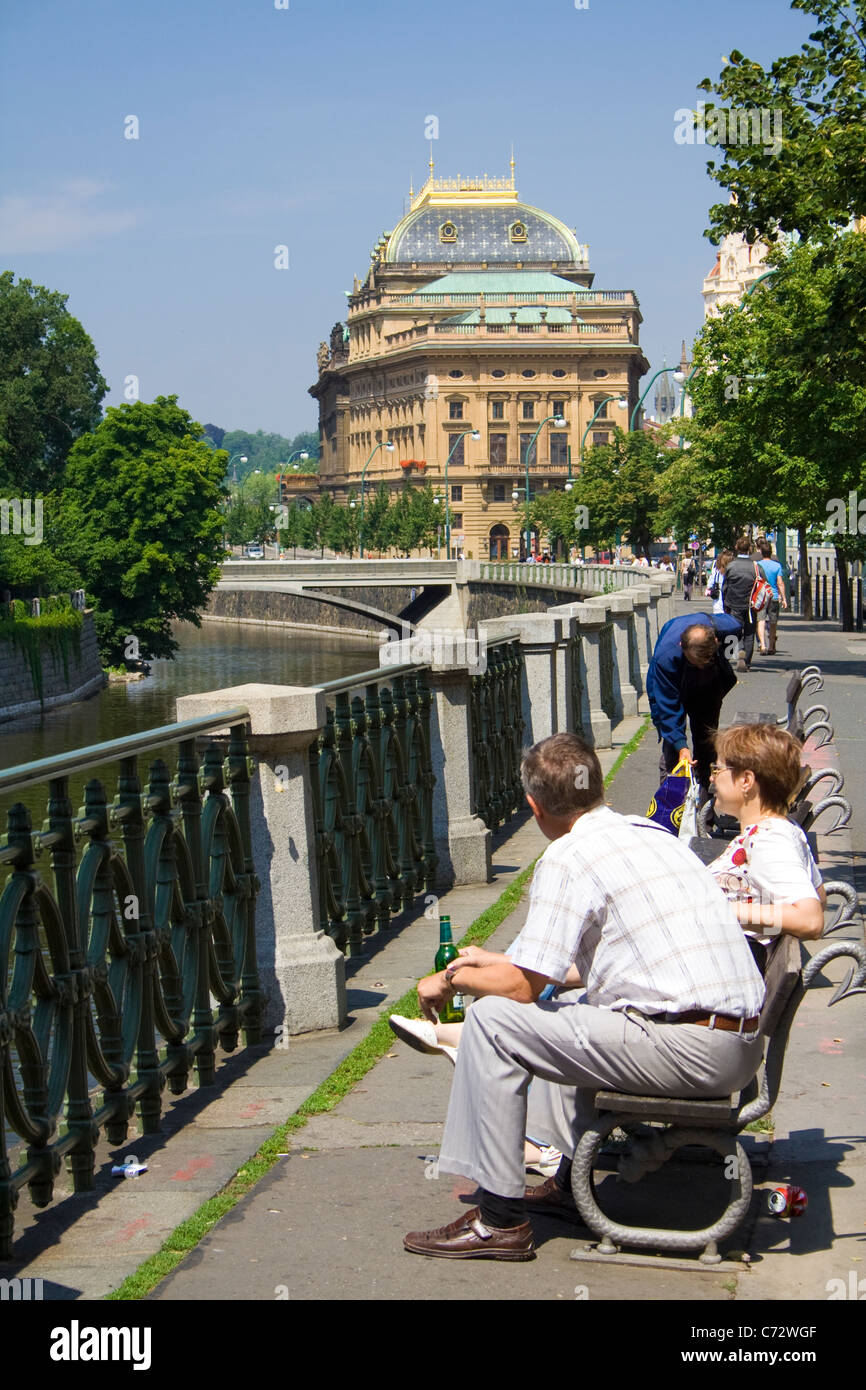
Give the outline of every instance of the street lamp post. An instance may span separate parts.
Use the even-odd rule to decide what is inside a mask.
[[[644,391],[640,397],[634,409],[630,418],[629,431],[634,433],[636,426],[636,417],[654,382],[661,376],[671,371],[666,365],[652,376]],[[673,373],[675,379],[681,380],[681,374]]]
[[[361,478],[361,512],[359,538],[359,558],[363,559],[364,555],[363,531],[364,523],[365,493],[365,479],[368,466],[379,450],[384,449],[393,452],[395,445],[390,441],[386,440],[377,444],[363,466]]]
[[[525,538],[526,552],[526,559],[528,560],[531,547],[531,533],[529,517],[530,489],[529,480],[529,470],[532,453],[539,435],[545,424],[553,422],[557,428],[565,428],[566,422],[564,417],[557,415],[551,415],[543,419],[536,430],[527,448],[525,458],[525,501],[527,509]]]
[[[231,471],[233,461],[238,460],[245,465],[248,461],[248,457],[241,454],[235,454],[230,457],[227,469],[227,473]],[[235,469],[232,481],[236,484],[238,483],[236,466]]]
[[[450,497],[448,487],[448,472],[450,461],[461,440],[468,435],[474,440],[479,440],[481,436],[479,431],[473,429],[460,432],[454,439],[446,459],[444,471],[445,513],[445,529],[446,559],[450,559]],[[438,496],[434,500],[434,505],[442,505]]]
[[[627,399],[622,397],[608,396],[598,403],[595,411],[585,430],[581,439],[579,454],[579,460],[582,462],[587,437],[598,417],[601,411],[609,401],[616,401],[618,407],[622,409],[627,408]]]

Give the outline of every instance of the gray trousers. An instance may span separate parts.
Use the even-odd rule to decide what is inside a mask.
[[[583,1123],[592,1111],[592,1096],[598,1088],[682,1098],[723,1096],[741,1090],[755,1074],[762,1059],[763,1041],[760,1035],[741,1035],[692,1024],[656,1023],[632,1011],[626,1014],[574,1002],[567,995],[532,1006],[497,997],[480,998],[466,1014],[439,1160],[439,1169],[468,1177],[490,1192],[506,1197],[521,1198],[525,1190],[524,1137],[527,1133],[572,1155]],[[527,1092],[532,1096],[531,1114],[527,1117]]]

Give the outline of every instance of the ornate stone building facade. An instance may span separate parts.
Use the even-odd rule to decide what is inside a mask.
[[[747,291],[767,269],[765,262],[768,247],[760,241],[750,246],[740,233],[726,235],[721,241],[715,264],[704,281],[702,290],[705,318],[718,316],[721,308],[727,305],[739,303]]]
[[[345,325],[337,323],[318,353],[318,381],[310,389],[320,408],[320,484],[341,501],[360,493],[363,470],[367,495],[383,480],[390,489],[429,481],[444,501],[446,459],[452,556],[510,558],[522,551],[520,516],[529,451],[531,493],[561,487],[579,470],[581,441],[596,412],[586,444],[606,442],[614,423],[626,428],[648,365],[639,346],[640,307],[632,290],[595,290],[586,246],[558,218],[518,200],[512,160],[511,178],[464,180],[429,178],[398,225],[378,240],[363,284],[356,278]],[[286,485],[287,499],[310,480]]]

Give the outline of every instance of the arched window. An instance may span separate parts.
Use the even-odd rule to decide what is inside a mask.
[[[489,534],[489,555],[491,561],[510,559],[509,548],[510,533],[508,527],[500,523],[493,526]]]

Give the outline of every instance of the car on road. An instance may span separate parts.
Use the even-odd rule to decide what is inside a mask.
[[[247,559],[264,559],[264,550],[262,545],[258,543],[251,543],[246,546],[245,553]]]

